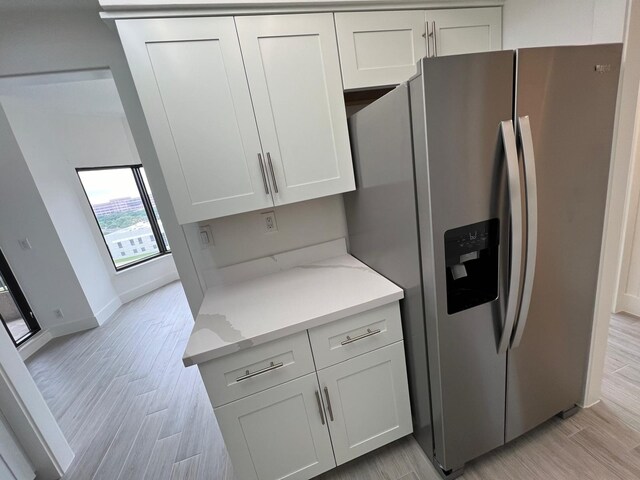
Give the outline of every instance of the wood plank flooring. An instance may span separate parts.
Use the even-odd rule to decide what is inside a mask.
[[[193,323],[180,283],[173,283],[124,306],[115,317],[100,328],[54,340],[28,360],[28,367],[76,454],[65,480],[116,479],[139,480],[243,480],[235,477],[207,396],[196,368],[184,368],[180,360]],[[468,464],[463,480],[559,479],[627,480],[640,478],[640,320],[622,316],[613,316],[602,402],[564,421],[555,418],[510,444]],[[435,480],[439,478],[414,440],[410,436],[318,477],[323,480]]]

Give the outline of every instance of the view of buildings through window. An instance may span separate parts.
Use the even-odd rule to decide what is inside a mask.
[[[122,167],[89,169],[78,169],[78,174],[92,208],[116,269],[120,269],[169,252],[169,245],[142,165]]]

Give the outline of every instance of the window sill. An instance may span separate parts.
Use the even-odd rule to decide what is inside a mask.
[[[115,276],[119,276],[139,269],[149,265],[157,262],[168,257],[172,257],[172,252],[167,252],[150,258],[119,270],[115,270]]]

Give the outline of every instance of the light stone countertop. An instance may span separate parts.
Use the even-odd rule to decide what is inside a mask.
[[[247,348],[274,340],[402,299],[404,294],[402,289],[350,255],[343,255],[312,263],[295,266],[288,270],[264,276],[240,283],[212,288],[207,291],[183,356],[183,364],[187,366],[205,362]]]

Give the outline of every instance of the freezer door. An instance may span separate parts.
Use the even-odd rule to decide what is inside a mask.
[[[506,353],[498,354],[498,344],[502,333],[507,293],[505,285],[508,278],[509,226],[507,175],[501,135],[501,122],[512,118],[514,55],[512,51],[497,52],[424,59],[421,65],[422,75],[410,81],[410,90],[425,311],[436,461],[446,470],[458,468],[468,461],[504,443]]]
[[[520,317],[509,354],[507,379],[506,440],[511,440],[578,402],[582,394],[588,357],[603,227],[621,52],[621,44],[525,49],[517,51],[516,118],[528,116],[531,129],[537,185],[537,235],[531,240],[537,252],[532,283],[523,285],[523,295],[531,294],[528,314]]]

